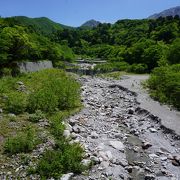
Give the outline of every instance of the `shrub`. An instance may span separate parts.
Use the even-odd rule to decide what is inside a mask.
[[[140,73],[140,74],[148,72],[147,71],[147,65],[145,64],[133,64],[129,67],[128,71],[136,73]]]
[[[57,149],[55,150],[48,151],[44,154],[42,158],[39,162],[37,167],[36,172],[41,175],[41,177],[45,178],[49,178],[52,177],[57,178],[61,176],[63,174],[69,172],[77,173],[81,173],[85,168],[82,164],[81,162],[83,158],[83,150],[79,144],[70,144],[65,141],[66,140],[62,140],[57,143]]]
[[[44,112],[51,113],[55,111],[55,109],[60,108],[58,109],[62,110],[70,108],[73,108],[80,105],[80,98],[79,94],[80,87],[78,83],[72,78],[68,76],[66,76],[66,74],[59,70],[47,70],[42,72],[38,73],[40,74],[38,75],[42,77],[36,77],[35,80],[38,81],[39,87],[35,87],[37,88],[31,93],[28,99],[29,102],[28,107],[29,112],[35,112],[36,109],[40,110]]]
[[[12,69],[8,68],[2,68],[4,69],[0,69],[0,75],[5,76],[11,76],[12,74]]]
[[[30,114],[29,116],[29,120],[33,122],[38,122],[40,120],[45,118],[45,115],[41,112],[43,111],[37,110],[36,110],[34,114]]]
[[[14,137],[10,138],[9,138],[5,141],[4,150],[6,153],[13,154],[24,152],[25,153],[29,152],[33,150],[37,143],[37,138],[36,138],[34,129],[33,129],[30,127],[29,127],[25,129],[25,132],[20,133]]]
[[[179,109],[180,109],[180,64],[176,64],[178,65],[167,66],[163,67],[155,68],[148,81],[147,82],[149,88],[152,96],[153,97],[161,102],[166,102],[173,105]]]
[[[26,97],[25,94],[24,94],[20,92],[12,92],[8,94],[8,98],[5,104],[6,104],[6,108],[9,112],[17,114],[23,113],[26,109],[27,105]]]
[[[51,116],[50,120],[51,122],[51,132],[57,139],[62,138],[63,133],[65,128],[65,126],[62,122],[62,121],[67,115],[68,114],[61,112],[63,113],[59,112]]]
[[[58,105],[58,101],[57,97],[51,90],[46,87],[42,88],[44,89],[37,90],[30,94],[28,100],[28,108],[29,112],[35,112],[36,110],[40,110],[44,112],[53,112]]]

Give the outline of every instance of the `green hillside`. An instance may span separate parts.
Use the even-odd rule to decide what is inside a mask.
[[[13,16],[15,17],[4,18],[7,19],[9,21],[11,21],[16,24],[18,25],[31,27],[32,28],[37,32],[44,33],[42,34],[48,35],[58,30],[62,30],[64,28],[72,28],[55,22],[45,17],[34,18],[30,18],[25,16]]]

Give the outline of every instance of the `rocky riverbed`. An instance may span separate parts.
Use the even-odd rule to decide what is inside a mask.
[[[81,180],[96,179],[110,179],[117,180],[121,179],[146,180],[156,179],[165,180],[167,179],[176,180],[180,179],[180,143],[179,136],[173,133],[166,128],[162,127],[160,118],[143,108],[137,100],[137,93],[129,91],[128,89],[120,85],[120,81],[111,80],[107,80],[99,78],[85,77],[81,77],[80,81],[82,85],[82,100],[84,104],[84,109],[79,113],[72,117],[68,120],[69,124],[65,134],[67,136],[71,135],[76,142],[80,142],[84,147],[86,151],[86,157],[83,161],[84,164],[88,164],[91,160],[93,165],[90,171],[86,174],[73,177],[73,179]]]
[[[111,80],[87,76],[77,77],[82,85],[82,101],[84,108],[78,113],[68,119],[65,123],[67,128],[64,132],[64,136],[71,137],[71,142],[80,142],[84,148],[86,153],[82,163],[92,166],[89,171],[77,176],[70,173],[64,175],[60,180],[67,180],[71,179],[78,180],[131,180],[151,180],[155,179],[160,180],[180,180],[180,137],[178,133],[162,123],[162,116],[156,115],[155,111],[147,107],[149,101],[152,107],[151,99],[143,94],[139,82],[135,81],[126,77],[122,80]],[[45,119],[38,123],[38,127],[43,129],[40,132],[41,139],[43,139],[43,143],[38,145],[38,147],[29,154],[22,156],[23,154],[13,155],[11,159],[8,157],[0,156],[6,163],[0,165],[0,179],[17,179],[17,177],[21,179],[40,179],[40,175],[27,175],[28,166],[35,167],[37,161],[47,149],[52,149],[55,143],[53,138],[46,129],[49,125],[49,121]],[[142,81],[144,78],[140,78]]]

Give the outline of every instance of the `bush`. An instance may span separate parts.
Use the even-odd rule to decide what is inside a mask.
[[[65,126],[62,122],[62,121],[67,115],[66,113],[62,112],[63,113],[59,112],[51,116],[50,120],[51,122],[51,132],[54,136],[56,139],[62,138],[63,133],[65,128]]]
[[[8,68],[2,68],[4,69],[0,69],[0,76],[11,76],[12,74],[12,69]]]
[[[128,69],[129,65],[128,63],[121,61],[123,62],[112,62],[103,64],[99,64],[96,66],[95,67],[95,71],[100,71],[98,72],[103,73],[115,71],[124,71]]]
[[[46,87],[42,88],[44,89],[36,90],[35,92],[31,93],[28,99],[28,108],[29,112],[35,112],[36,110],[40,110],[44,112],[50,112],[50,113],[54,111],[55,111],[55,109],[58,105],[58,99],[56,95],[52,92],[52,90]]]
[[[82,147],[78,144],[70,144],[65,141],[66,140],[62,140],[57,143],[57,149],[53,151],[48,151],[44,154],[42,158],[39,162],[36,171],[36,173],[40,174],[42,178],[51,178],[49,177],[57,178],[61,176],[62,176],[62,174],[69,172],[77,173],[81,173],[85,168],[82,164],[81,162],[83,158],[83,151]]]
[[[30,114],[29,116],[29,120],[32,122],[38,122],[40,120],[45,118],[45,115],[41,112],[43,111],[37,110],[36,110],[34,114]]]
[[[33,129],[30,127],[29,127],[25,129],[25,132],[20,133],[16,136],[11,138],[9,138],[5,141],[4,150],[6,153],[13,154],[24,152],[25,153],[29,152],[33,150],[37,143],[37,138],[36,138],[34,129]]]
[[[180,109],[180,64],[178,64],[176,65],[169,66],[163,67],[155,68],[148,81],[147,82],[149,88],[152,96],[153,97],[161,102],[165,102],[173,105],[179,109]]]
[[[6,104],[6,108],[9,112],[17,114],[23,113],[26,109],[27,106],[26,95],[20,92],[12,92],[8,94],[8,98],[5,104]]]
[[[79,94],[80,87],[78,83],[72,78],[66,75],[66,74],[59,70],[47,70],[42,72],[38,75],[42,77],[36,77],[35,80],[38,81],[39,87],[36,87],[33,91],[29,96],[28,101],[29,102],[28,107],[29,112],[35,112],[37,109],[42,111],[46,113],[51,113],[55,111],[58,107],[61,111],[62,110],[70,108],[73,108],[80,105],[80,98]]]
[[[146,73],[147,71],[147,65],[145,64],[133,64],[129,67],[128,71],[131,72],[142,74],[142,73]]]

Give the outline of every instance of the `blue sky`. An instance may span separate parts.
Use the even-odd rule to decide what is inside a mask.
[[[44,16],[49,18],[55,21],[66,25],[75,26],[79,26],[86,21],[92,19],[98,20],[102,22],[108,22],[113,23],[120,19],[124,19],[128,18],[133,19],[140,19],[145,18],[157,12],[176,6],[180,6],[180,0],[0,0],[0,14],[2,17],[23,15],[30,17],[40,17]]]

